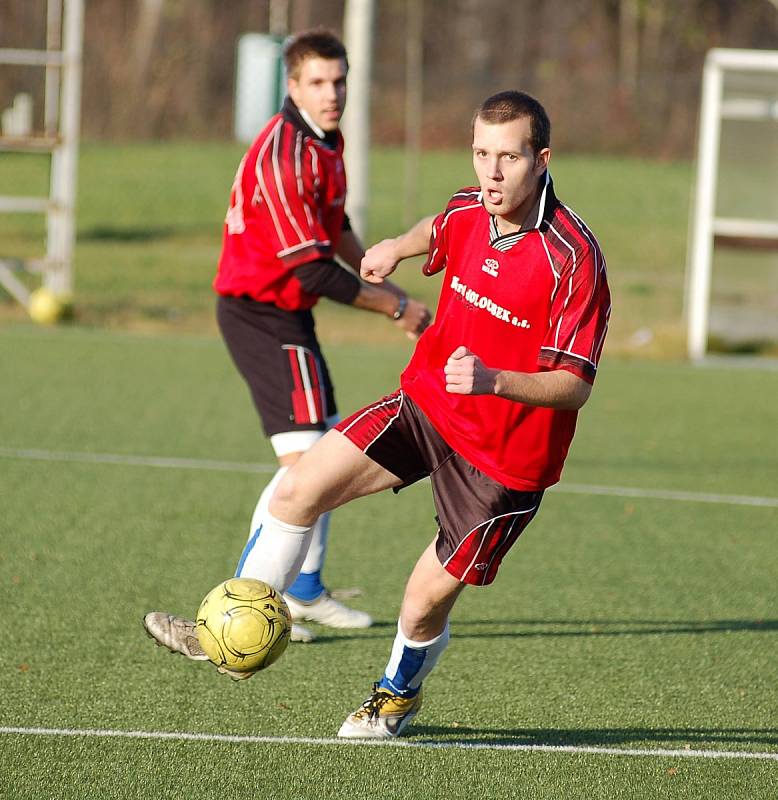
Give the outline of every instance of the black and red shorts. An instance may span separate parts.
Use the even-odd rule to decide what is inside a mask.
[[[444,568],[459,581],[473,585],[486,585],[493,582],[502,559],[536,514],[544,491],[524,492],[509,488],[489,477],[467,461],[447,444],[418,407],[401,389],[394,393],[352,415],[334,426],[370,458],[395,475],[407,486],[425,477],[430,477],[439,527],[436,545],[437,555]]]
[[[219,296],[217,303],[217,320],[224,340],[235,364],[248,385],[266,435],[270,436],[291,431],[327,430],[327,420],[337,414],[333,388],[328,369],[316,336],[313,316],[310,311],[287,311],[270,304],[258,302],[246,297]]]

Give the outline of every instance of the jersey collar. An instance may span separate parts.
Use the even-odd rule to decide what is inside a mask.
[[[526,233],[537,230],[542,232],[547,229],[559,203],[554,193],[553,182],[548,169],[538,178],[540,191],[536,201],[527,215],[519,230],[506,234],[500,234],[494,215],[490,215],[489,235],[490,245],[500,250],[504,251],[509,249],[524,237]]]
[[[338,138],[338,130],[325,132],[314,123],[310,116],[304,110],[297,107],[290,97],[286,96],[281,111],[282,116],[288,121],[303,132],[303,134],[320,142],[329,149],[336,149]]]

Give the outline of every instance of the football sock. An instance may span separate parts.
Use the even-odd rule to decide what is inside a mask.
[[[256,531],[261,525],[265,514],[268,510],[270,499],[276,487],[288,470],[288,467],[282,466],[276,472],[271,480],[264,489],[259,498],[252,516],[248,537],[249,541]]]
[[[329,513],[325,513],[317,521],[314,526],[310,545],[299,575],[287,591],[294,597],[304,602],[310,602],[319,597],[326,590],[321,580],[321,572],[326,554],[329,525]],[[284,466],[279,468],[260,496],[253,514],[248,539],[250,541],[257,529],[261,527],[268,510],[269,503],[275,488],[289,468]]]
[[[312,534],[312,528],[282,522],[266,511],[262,523],[254,532],[246,544],[236,570],[236,577],[250,577],[266,582],[278,591],[284,592],[296,577],[305,558]]]
[[[413,697],[418,693],[423,681],[432,670],[449,642],[449,629],[448,622],[441,634],[431,640],[422,642],[408,639],[403,633],[398,620],[398,628],[391,655],[383,677],[379,683],[379,687],[387,689],[396,694],[406,697]]]
[[[313,528],[311,542],[300,572],[297,578],[287,591],[295,598],[304,602],[311,602],[320,596],[325,590],[321,577],[321,572],[326,554],[330,515],[328,511],[319,517]]]

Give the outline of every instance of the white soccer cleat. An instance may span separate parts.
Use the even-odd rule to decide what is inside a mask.
[[[211,662],[201,646],[196,633],[196,626],[194,621],[164,612],[150,612],[143,617],[143,625],[147,633],[155,642],[156,646],[163,646],[173,653],[180,654],[191,660]],[[216,666],[218,672],[227,676],[234,680],[244,680],[251,677],[254,673],[231,670],[223,666]]]
[[[284,597],[294,620],[313,622],[335,628],[368,628],[374,622],[368,613],[350,608],[331,597],[329,593],[325,591],[315,600],[308,602],[301,601],[285,593]]]
[[[316,639],[316,635],[308,628],[293,622],[291,627],[290,638],[290,642],[310,643]]]
[[[398,737],[420,710],[422,702],[421,690],[414,698],[404,698],[374,684],[373,694],[354,712],[347,717],[337,734],[342,738],[369,738],[384,739]]]
[[[143,623],[145,630],[158,646],[163,646],[172,652],[180,654],[191,660],[202,661],[210,660],[202,648],[196,633],[194,621],[164,612],[150,612],[144,616]]]

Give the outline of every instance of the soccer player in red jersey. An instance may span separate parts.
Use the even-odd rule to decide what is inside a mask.
[[[532,97],[512,90],[487,98],[473,120],[473,162],[479,185],[455,193],[442,215],[422,221],[405,234],[369,249],[360,270],[366,280],[380,285],[402,259],[428,250],[425,274],[444,273],[435,321],[423,334],[396,392],[342,421],[302,457],[275,488],[257,558],[264,560],[263,580],[282,589],[293,579],[303,557],[312,522],[322,513],[355,498],[390,488],[399,489],[429,475],[438,516],[439,530],[417,562],[406,587],[395,641],[384,674],[369,698],[341,725],[340,737],[395,737],[420,710],[422,684],[449,642],[448,613],[465,586],[491,584],[506,553],[537,512],[545,489],[558,481],[575,429],[577,414],[590,395],[607,328],[611,305],[604,260],[594,236],[580,218],[556,198],[549,172],[550,124],[544,108]]]
[[[269,497],[286,470],[338,419],[332,383],[316,336],[311,310],[320,296],[385,315],[413,337],[429,322],[429,311],[394,285],[377,286],[362,282],[334,261],[336,254],[358,273],[364,251],[345,214],[346,179],[343,161],[343,139],[338,128],[346,99],[347,57],[342,43],[329,32],[313,31],[297,35],[284,50],[289,94],[280,113],[270,120],[242,160],[233,187],[225,225],[224,245],[214,286],[219,296],[217,314],[221,332],[235,363],[245,379],[279,462],[279,470],[259,498],[236,575],[252,577],[255,569],[253,543],[260,533]],[[295,620],[307,619],[335,627],[367,627],[372,621],[366,613],[348,608],[329,596],[320,577],[325,558],[329,513],[318,518],[308,553],[297,580],[287,589],[286,598]],[[309,642],[313,633],[296,624],[292,638]]]
[[[292,37],[284,51],[289,93],[280,112],[267,123],[241,161],[233,184],[224,227],[223,247],[213,287],[218,294],[217,317],[221,333],[233,360],[249,388],[263,426],[278,459],[279,469],[261,495],[250,525],[249,538],[237,568],[237,576],[255,577],[256,559],[253,549],[261,531],[269,497],[286,470],[338,420],[332,383],[314,328],[312,309],[320,297],[384,315],[414,339],[430,321],[429,310],[393,284],[374,285],[357,277],[364,251],[345,214],[346,178],[343,160],[343,138],[338,128],[346,101],[347,55],[343,44],[328,31],[314,30]],[[326,551],[329,514],[323,512],[314,525],[307,557],[295,582],[286,589],[286,598],[295,621],[307,619],[335,627],[368,627],[372,621],[367,613],[349,608],[332,598],[322,583],[321,574]],[[144,619],[149,634],[172,649],[200,658],[191,620],[154,611]],[[291,639],[310,642],[314,633],[295,623]],[[355,271],[346,270],[335,261],[336,255]]]
[[[428,251],[425,274],[444,273],[435,321],[421,336],[397,392],[353,414],[330,431],[287,472],[273,493],[256,556],[262,564],[261,579],[282,590],[295,578],[304,557],[313,522],[322,513],[355,498],[390,488],[397,490],[429,476],[439,524],[436,535],[419,558],[406,585],[396,636],[383,676],[363,704],[345,720],[338,734],[343,737],[382,738],[398,736],[420,710],[422,684],[449,643],[448,616],[465,585],[484,586],[494,581],[502,559],[538,511],[545,489],[558,481],[574,433],[578,411],[589,398],[607,329],[611,305],[604,259],[594,236],[581,219],[557,199],[549,173],[550,123],[541,103],[526,94],[509,90],[486,99],[473,120],[473,162],[479,186],[457,191],[442,214],[422,221],[405,234],[370,247],[361,265],[363,279],[380,285],[402,259]]]
[[[541,104],[521,92],[503,92],[484,101],[473,120],[473,162],[479,186],[455,193],[442,215],[420,222],[406,234],[371,247],[362,263],[362,277],[380,284],[402,259],[429,250],[425,274],[445,272],[434,322],[422,336],[394,394],[344,420],[303,457],[278,485],[268,509],[277,526],[272,533],[289,542],[305,538],[312,518],[351,499],[388,488],[398,489],[429,475],[439,521],[437,535],[421,555],[406,586],[395,642],[385,672],[369,698],[342,724],[340,737],[390,737],[398,735],[421,708],[421,685],[448,644],[448,615],[464,586],[491,584],[503,557],[536,514],[545,489],[558,481],[575,429],[577,412],[589,398],[606,332],[611,307],[604,259],[593,234],[576,214],[557,200],[549,173],[550,123]],[[282,585],[289,579],[276,568],[271,584]]]

